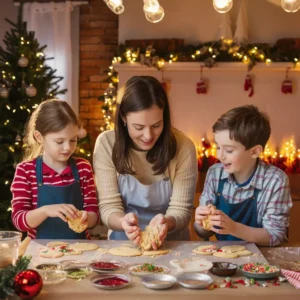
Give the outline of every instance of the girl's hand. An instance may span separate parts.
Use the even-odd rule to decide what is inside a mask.
[[[128,213],[122,218],[121,225],[125,232],[125,233],[129,240],[131,240],[134,244],[138,245],[141,243],[140,230],[139,226],[138,225],[138,217],[133,213]]]
[[[234,235],[234,234],[236,230],[236,224],[238,224],[234,221],[228,216],[223,212],[220,210],[216,210],[213,216],[210,217],[211,224],[213,225],[211,229],[213,231],[220,234],[229,234]],[[215,228],[214,226],[217,226],[221,228],[219,229]]]
[[[207,219],[207,217],[211,212],[208,206],[199,206],[196,208],[195,215],[195,221],[198,225],[203,226],[203,221]]]
[[[82,212],[82,216],[80,220],[82,224],[88,225],[88,212],[84,210]]]
[[[78,217],[78,213],[77,215],[78,210],[77,209],[74,205],[70,204],[52,204],[54,205],[49,205],[43,206],[45,214],[48,216],[46,217],[57,217],[61,218],[64,222],[68,222],[67,221],[66,217],[70,218],[68,219],[73,219]]]
[[[159,239],[162,243],[164,241],[167,235],[168,231],[168,226],[165,218],[163,214],[158,214],[150,221],[149,225],[152,226],[159,226],[160,228]],[[154,241],[152,244],[152,248],[155,250],[159,249],[158,248],[156,243]]]

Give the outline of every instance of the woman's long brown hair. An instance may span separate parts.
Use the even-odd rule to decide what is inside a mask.
[[[128,133],[128,129],[124,125],[123,118],[128,114],[132,112],[136,112],[148,109],[155,105],[163,110],[163,130],[161,134],[152,149],[148,151],[146,158],[149,163],[153,164],[154,175],[163,174],[168,167],[170,162],[175,156],[177,148],[176,140],[172,130],[169,103],[165,91],[159,81],[153,77],[149,76],[134,76],[128,80],[120,91],[118,96],[119,100],[117,106],[115,121],[115,138],[116,138],[112,154],[113,162],[118,173],[123,174],[135,174],[132,168],[132,164],[129,153],[129,149],[133,147],[133,143]]]

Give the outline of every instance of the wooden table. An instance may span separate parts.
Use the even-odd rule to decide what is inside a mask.
[[[235,298],[250,299],[263,299],[268,296],[271,299],[299,299],[300,291],[296,289],[287,282],[282,283],[278,286],[269,285],[265,288],[256,286],[246,287],[239,284],[237,289],[219,288],[212,290],[196,290],[186,289],[177,284],[170,289],[166,290],[150,290],[143,286],[139,277],[132,276],[132,281],[130,285],[123,289],[110,291],[94,288],[88,278],[78,281],[72,279],[68,279],[64,282],[56,285],[45,285],[36,300],[65,299],[71,300],[88,299],[88,300],[113,299],[123,300],[130,299],[149,299],[154,300],[161,299],[165,300],[170,299],[174,300],[179,299],[197,300],[222,298],[223,300]],[[164,264],[170,267],[169,262],[172,259],[178,259],[194,257],[191,250],[204,242],[166,242],[166,248],[173,250],[167,255],[156,257],[143,257],[127,258],[112,256],[107,254],[100,256],[99,251],[85,252],[81,257],[67,256],[50,261],[57,261],[69,258],[84,261],[89,261],[96,258],[111,258],[121,260],[129,264],[149,262]],[[31,266],[32,267],[39,263],[49,261],[49,259],[45,259],[39,258],[37,254],[42,245],[44,245],[49,241],[43,240],[32,240],[25,254],[33,255]],[[238,263],[250,261],[265,261],[270,253],[270,248],[260,248],[262,255],[256,255],[252,257],[244,258],[240,261],[229,259],[225,259],[229,261]],[[126,243],[123,241],[89,241],[97,243],[101,248],[113,247]],[[224,278],[210,275],[213,277],[216,283],[220,283]],[[209,256],[208,259],[214,261],[224,261],[224,259]],[[251,251],[256,248],[255,244],[246,244],[246,248],[250,245]],[[242,278],[241,274],[238,273],[234,278]],[[221,242],[221,246],[229,243]],[[175,274],[173,268],[170,274]],[[127,269],[122,272],[127,273]]]

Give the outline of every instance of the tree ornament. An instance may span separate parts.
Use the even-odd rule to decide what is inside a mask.
[[[8,98],[9,94],[9,90],[4,86],[0,87],[0,97],[5,99]]]
[[[31,299],[35,297],[39,294],[41,290],[43,285],[43,281],[41,276],[38,272],[34,270],[29,269],[20,272],[16,275],[13,281],[13,288],[16,294],[22,299]]]
[[[18,61],[18,65],[21,67],[27,67],[29,62],[29,60],[24,56],[22,56]]]
[[[288,77],[288,73],[290,68],[288,67],[287,66],[286,73],[286,77],[284,81],[283,80],[281,90],[283,94],[292,94],[292,82]]]
[[[87,132],[85,128],[82,126],[81,126],[78,131],[78,138],[81,139],[86,137],[87,136]]]
[[[37,92],[37,90],[31,83],[30,86],[26,88],[26,94],[28,97],[32,97],[36,96]]]
[[[253,96],[254,92],[254,88],[252,83],[252,79],[249,73],[248,75],[247,73],[244,84],[244,89],[245,91],[249,91],[249,92],[248,96],[251,97]]]
[[[207,92],[207,88],[204,80],[202,76],[203,68],[203,66],[200,66],[200,80],[197,84],[197,86],[196,90],[198,94],[206,94]]]
[[[215,64],[216,63],[214,59],[215,58],[210,57],[204,60],[204,62],[205,66],[209,68],[212,68]]]
[[[19,133],[18,133],[15,139],[16,142],[20,142],[22,139]]]

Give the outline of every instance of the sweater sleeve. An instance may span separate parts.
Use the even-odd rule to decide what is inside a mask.
[[[114,165],[112,159],[112,152],[114,141],[113,137],[114,132],[108,131],[99,135],[96,142],[94,152],[93,161],[93,165],[95,174],[96,184],[99,202],[100,214],[103,224],[108,225],[108,219],[111,213],[124,213],[124,208],[123,208],[117,181],[117,173]]]
[[[98,219],[97,224],[99,220],[99,211],[98,202],[96,194],[96,190],[93,172],[91,166],[89,162],[81,158],[77,158],[77,159],[76,163],[79,171],[80,177],[80,182],[83,201],[83,209],[88,212],[92,212],[96,213]]]
[[[176,222],[176,226],[174,231],[180,231],[188,226],[191,218],[191,210],[193,206],[193,201],[196,187],[197,175],[198,175],[197,168],[197,163],[196,150],[193,142],[182,134],[181,138],[177,139],[178,145],[177,156],[173,159],[177,161],[175,162],[175,166],[173,182],[173,189],[170,203],[165,216],[171,216],[175,218]]]
[[[22,231],[26,231],[30,229],[30,228],[26,221],[26,216],[27,212],[33,209],[32,198],[32,194],[30,182],[26,178],[31,174],[25,171],[23,164],[19,164],[16,169],[11,189],[12,194],[13,198],[11,202],[12,208],[12,220],[13,224],[18,230]]]

